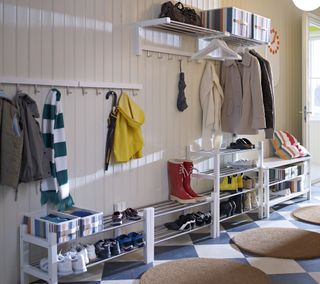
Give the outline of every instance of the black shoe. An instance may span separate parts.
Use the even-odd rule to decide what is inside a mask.
[[[119,243],[116,239],[108,239],[109,243],[110,243],[110,247],[111,255],[114,256],[121,254],[121,251]]]
[[[231,202],[225,201],[220,203],[220,217],[223,218],[230,217],[232,215],[233,207],[231,204]]]
[[[110,258],[111,256],[110,243],[107,241],[101,240],[95,243],[95,249],[96,253],[99,258],[104,258],[102,259]]]
[[[243,195],[241,194],[236,196],[235,196],[231,199],[235,202],[236,206],[235,213],[238,214],[242,213],[243,211]]]
[[[176,221],[167,223],[163,225],[168,229],[171,230],[181,230],[179,231],[187,230],[191,230],[193,226],[194,223],[195,225],[195,220],[189,220],[191,219],[183,215],[181,215]]]
[[[237,207],[235,202],[233,201],[235,200],[229,200],[229,202],[231,205],[232,209],[231,216],[235,214],[236,208]]]

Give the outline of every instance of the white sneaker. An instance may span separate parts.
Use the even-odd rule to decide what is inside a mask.
[[[92,244],[88,244],[86,250],[87,248],[87,252],[89,260],[90,261],[95,260],[97,257],[95,251],[95,246]]]
[[[46,272],[48,272],[48,259],[46,258],[42,258],[40,261],[40,269]]]
[[[58,275],[61,276],[65,276],[73,274],[72,263],[70,252],[65,255],[60,254],[59,253],[57,262],[58,270]]]
[[[81,254],[77,254],[72,256],[72,268],[74,273],[77,274],[82,273],[87,271],[86,265],[85,263],[84,256]]]
[[[88,252],[86,247],[82,245],[80,245],[77,250],[78,254],[83,255],[85,263],[86,264],[88,264],[89,263]]]

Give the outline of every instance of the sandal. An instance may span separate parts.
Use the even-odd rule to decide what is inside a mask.
[[[132,208],[127,208],[123,213],[125,217],[129,220],[140,220],[141,218],[142,217],[138,215],[138,211]]]
[[[251,146],[252,149],[256,148],[255,147],[255,145],[251,143],[251,141],[246,138],[241,138],[246,144]]]

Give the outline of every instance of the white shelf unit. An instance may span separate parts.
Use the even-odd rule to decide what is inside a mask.
[[[143,21],[134,24],[133,29],[133,43],[134,53],[137,55],[141,55],[143,50],[147,51],[158,52],[168,54],[191,57],[195,53],[188,51],[183,51],[179,49],[173,48],[167,48],[159,46],[149,45],[143,44],[141,38],[143,35],[143,29],[149,28],[166,31],[177,34],[182,35],[186,35],[194,37],[200,40],[222,39],[228,44],[234,47],[240,46],[245,47],[249,47],[261,45],[267,45],[268,43],[261,41],[257,40],[234,35],[227,32],[223,32],[188,24],[175,21],[171,20],[168,16],[163,18],[160,18]],[[215,59],[213,56],[211,59]]]
[[[264,217],[269,218],[270,214],[270,207],[300,196],[307,194],[307,197],[310,201],[311,195],[311,186],[310,169],[310,165],[311,155],[306,157],[297,158],[295,159],[285,160],[275,157],[268,158],[263,160],[262,165],[263,174],[264,200]],[[304,173],[287,178],[278,180],[274,180],[270,179],[270,169],[274,169],[280,167],[288,166],[297,165],[304,162],[308,163],[307,164],[307,169]],[[307,178],[303,186],[301,182],[301,190],[298,192],[294,192],[290,194],[282,196],[271,198],[270,195],[270,187],[279,184],[290,181],[298,180],[302,178]]]
[[[25,284],[29,283],[29,276],[31,275],[48,282],[50,284],[58,284],[57,263],[57,254],[58,246],[63,243],[57,244],[56,233],[49,233],[48,239],[45,239],[34,236],[27,233],[27,225],[23,224],[20,227],[20,283]],[[104,216],[104,229],[100,232],[90,235],[89,237],[96,235],[105,233],[105,232],[118,230],[123,227],[130,226],[139,222],[143,222],[143,227],[145,242],[145,246],[141,248],[136,248],[128,252],[124,252],[119,255],[104,259],[97,259],[96,261],[88,263],[87,268],[91,267],[136,251],[143,249],[144,251],[144,263],[150,263],[154,261],[154,208],[143,208],[143,217],[137,221],[128,221],[121,225],[117,226],[112,226],[111,221],[111,216]],[[48,272],[42,271],[39,266],[40,259],[32,262],[30,262],[30,244],[42,247],[47,250],[48,264]],[[81,237],[82,242],[87,237]],[[69,242],[75,242],[78,240],[73,240]]]
[[[259,145],[252,149],[243,150],[231,149],[224,149],[208,151],[192,151],[190,146],[187,150],[187,158],[192,160],[196,158],[213,159],[214,168],[209,171],[194,173],[192,176],[196,178],[212,180],[213,182],[213,190],[211,194],[212,198],[211,204],[212,210],[211,209],[212,215],[213,225],[211,229],[211,236],[214,238],[219,237],[220,233],[220,223],[222,222],[240,215],[248,213],[255,210],[258,210],[260,219],[263,217],[263,173],[261,168],[261,164],[263,159],[263,142],[259,142]],[[224,218],[220,218],[220,201],[234,196],[254,191],[254,189],[258,191],[259,202],[260,206],[251,210],[250,210]],[[258,172],[258,183],[256,187],[257,188],[244,190],[243,191],[227,195],[225,192],[220,192],[220,178],[247,172]],[[250,152],[258,152],[258,157],[257,166],[249,168],[245,167],[236,169],[228,167],[221,168],[220,163],[222,157],[226,155],[232,155],[233,159],[236,160],[239,154]]]

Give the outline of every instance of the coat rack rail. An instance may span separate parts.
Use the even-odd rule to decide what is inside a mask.
[[[27,78],[11,77],[0,77],[0,84],[28,85],[37,86],[61,87],[74,88],[80,88],[111,89],[115,89],[138,90],[142,90],[142,84],[130,83],[125,83],[103,82],[91,82],[81,81],[65,80],[67,81],[61,80],[56,80],[34,79]]]

